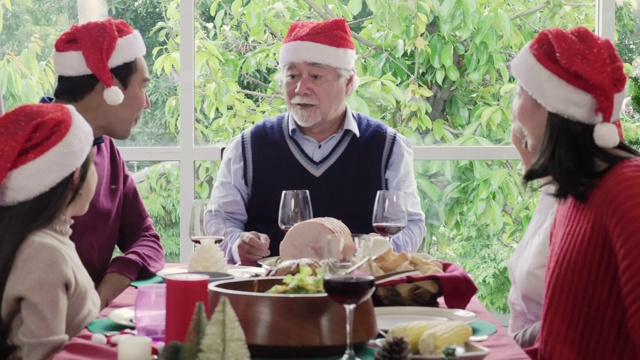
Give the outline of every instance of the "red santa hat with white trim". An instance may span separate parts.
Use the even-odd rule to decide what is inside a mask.
[[[31,104],[21,106],[0,116],[0,206],[11,206],[34,198],[48,191],[69,175],[83,163],[91,150],[93,141],[93,129],[72,105],[52,104]]]
[[[570,30],[564,30],[557,28],[546,29],[542,31],[518,53],[510,65],[512,73],[522,87],[549,111],[574,121],[595,125],[593,136],[596,144],[603,148],[612,148],[618,145],[621,139],[615,124],[619,119],[621,109],[625,96],[625,86],[627,77],[623,70],[623,63],[614,46],[608,39],[600,37],[584,27],[577,27]]]
[[[54,46],[53,62],[55,70],[58,75],[72,77],[94,74],[105,87],[104,98],[108,105],[119,105],[125,99],[122,91],[115,85],[110,69],[135,60],[146,55],[146,49],[142,36],[125,21],[110,18],[100,21],[93,21],[73,26],[59,37]]]
[[[323,21],[300,21],[292,23],[281,48],[279,62],[280,66],[284,66],[291,63],[298,62],[308,62],[322,64],[354,71],[356,57],[355,46],[352,40],[349,26],[344,18],[335,18]]]

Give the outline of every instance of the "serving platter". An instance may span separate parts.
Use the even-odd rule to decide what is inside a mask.
[[[481,360],[485,358],[491,351],[487,348],[473,343],[465,343],[464,347],[458,347],[456,354],[458,359],[465,360]],[[411,360],[441,360],[443,356],[439,355],[422,355],[417,354],[409,356]],[[384,344],[386,340],[382,338],[375,340],[375,342],[380,348]]]
[[[237,278],[244,278],[257,277],[266,275],[266,270],[263,268],[251,266],[235,265],[229,265],[227,268],[226,273],[231,275]],[[184,273],[188,272],[188,266],[181,266],[179,267],[175,267],[164,269],[156,273],[159,276],[164,278],[166,276],[171,274]]]
[[[378,329],[383,331],[387,331],[397,324],[421,320],[457,320],[470,323],[478,319],[476,314],[467,310],[429,307],[409,306],[391,306],[389,307],[375,307],[375,313]]]

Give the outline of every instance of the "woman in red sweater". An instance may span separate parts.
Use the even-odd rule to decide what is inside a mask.
[[[610,41],[599,37],[582,26],[570,30],[546,29],[520,51],[512,63],[512,73],[519,83],[514,106],[514,115],[525,129],[528,146],[538,150],[538,155],[524,176],[525,183],[550,176],[559,203],[554,224],[551,231],[541,328],[536,344],[527,351],[533,359],[640,359],[640,233],[640,154],[622,141],[617,126],[626,80],[622,61]]]

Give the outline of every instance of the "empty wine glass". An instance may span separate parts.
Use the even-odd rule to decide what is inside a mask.
[[[344,266],[340,262],[354,252],[346,247],[350,240],[338,235],[330,235],[327,239],[327,245],[323,262],[323,283],[325,291],[331,299],[343,305],[346,313],[346,351],[340,360],[358,360],[353,349],[352,336],[354,310],[357,305],[369,299],[375,289],[373,262],[370,255],[371,246],[368,235],[358,235],[353,237],[353,242],[360,260],[351,266]]]
[[[390,240],[390,237],[402,231],[407,226],[407,212],[405,203],[403,193],[399,191],[385,190],[381,190],[377,192],[374,208],[372,223],[375,231],[382,236]]]
[[[292,226],[299,222],[313,218],[313,213],[309,194],[308,190],[286,190],[282,192],[279,210],[278,223],[279,227],[286,233]]]
[[[226,235],[225,214],[221,203],[216,200],[196,199],[193,203],[190,222],[190,236],[191,240],[194,244],[194,249],[204,240],[212,240],[216,243],[221,243],[224,239]]]

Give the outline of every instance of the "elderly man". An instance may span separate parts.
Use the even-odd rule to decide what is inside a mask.
[[[84,265],[96,285],[103,308],[107,305],[136,279],[152,276],[164,266],[164,252],[161,242],[129,172],[112,138],[125,139],[129,136],[133,127],[140,119],[143,110],[149,108],[150,103],[146,88],[149,81],[149,74],[144,57],[146,50],[141,34],[124,21],[109,19],[101,21],[95,21],[73,26],[59,37],[55,44],[54,66],[59,79],[54,93],[55,99],[46,96],[40,101],[72,104],[92,127],[94,138],[94,156],[98,179],[95,195],[86,214],[75,219],[71,238]],[[116,245],[124,255],[112,257]]]
[[[280,53],[280,70],[289,112],[264,120],[234,139],[226,150],[211,197],[224,205],[228,232],[222,247],[230,261],[253,265],[262,257],[279,254],[279,245],[285,234],[278,228],[278,213],[280,197],[283,190],[294,189],[309,189],[315,217],[334,217],[344,222],[353,233],[373,233],[372,216],[376,191],[385,189],[403,191],[406,195],[408,222],[406,228],[390,240],[395,251],[415,251],[421,243],[426,231],[413,171],[412,151],[408,140],[379,121],[349,109],[345,99],[357,88],[358,78],[355,74],[355,48],[345,19],[338,18],[320,22],[292,22]]]

